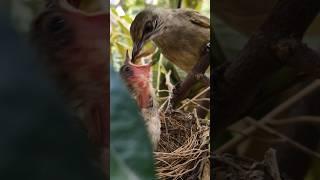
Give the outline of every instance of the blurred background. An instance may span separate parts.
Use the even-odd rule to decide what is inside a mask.
[[[0,137],[0,179],[31,179],[36,180],[49,179],[103,179],[102,173],[92,161],[89,155],[92,151],[85,133],[78,126],[75,122],[77,121],[66,108],[64,101],[61,97],[56,86],[47,77],[47,73],[40,64],[37,58],[37,53],[30,43],[28,33],[32,19],[40,10],[45,1],[18,0],[10,1],[5,0],[0,2],[0,36],[1,40],[0,47],[0,112],[1,116]]]
[[[212,17],[214,29],[214,46],[217,50],[214,55],[219,62],[229,61],[232,62],[236,60],[240,52],[250,38],[264,22],[275,4],[279,0],[246,0],[242,1],[232,0],[215,0]],[[292,96],[287,92],[297,92],[302,89],[294,89],[296,84],[302,84],[307,82],[307,80],[295,79],[294,76],[296,72],[287,67],[282,69],[261,85],[264,93],[265,99],[261,100],[256,106],[251,109],[251,114],[246,114],[254,117],[258,119],[274,108],[280,103]],[[286,144],[280,144],[285,147],[278,152],[280,157],[288,155],[286,158],[281,158],[280,163],[284,170],[288,170],[288,174],[293,178],[311,180],[320,179],[319,172],[319,159],[314,157],[310,159],[310,157],[302,155],[298,153],[290,156],[289,154],[295,152],[293,148]],[[242,156],[247,156],[256,158],[258,153],[262,157],[261,151],[258,147],[266,146],[264,148],[271,147],[271,143],[267,143],[262,141],[256,140],[253,144],[249,145],[249,141],[245,141],[233,149],[233,153]],[[320,16],[318,15],[308,30],[302,41],[310,47],[319,52],[320,48]],[[319,127],[313,128],[309,125],[306,129],[305,133],[299,134],[297,129],[292,126],[288,128],[290,132],[296,132],[295,140],[300,140],[301,143],[307,145],[309,140],[303,136],[318,137]],[[238,128],[236,123],[234,131],[230,130],[229,132],[218,138],[214,141],[216,149],[224,145],[233,137],[241,136],[241,132],[236,130],[237,128],[244,129],[241,125]],[[305,106],[307,101],[301,100],[301,104],[293,107],[286,115],[296,116],[300,114],[311,114],[311,108]],[[306,170],[306,175],[302,178],[294,175]],[[310,160],[308,165],[302,165],[299,160],[307,161]],[[319,108],[315,108],[317,109],[315,113],[319,112]],[[277,147],[275,142],[272,147]],[[273,93],[279,90],[281,93]],[[318,146],[313,150],[319,150]],[[317,97],[313,100],[318,102]],[[317,138],[312,138],[317,142]],[[294,81],[294,85],[290,84]],[[256,142],[260,141],[260,145]],[[288,132],[282,131],[279,132]]]

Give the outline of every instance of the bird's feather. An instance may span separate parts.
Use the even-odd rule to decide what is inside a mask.
[[[210,28],[210,22],[209,18],[205,16],[200,14],[199,12],[191,10],[186,10],[184,14],[189,18],[192,23],[202,27],[205,28]]]

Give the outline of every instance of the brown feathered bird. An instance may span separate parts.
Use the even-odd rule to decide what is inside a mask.
[[[153,149],[156,150],[158,143],[160,139],[161,129],[161,125],[159,117],[158,109],[156,100],[154,92],[151,81],[151,64],[136,65],[132,63],[127,51],[124,65],[120,69],[120,74],[130,91],[132,95],[136,100],[146,124],[147,129],[153,146]]]
[[[164,56],[174,64],[186,72],[190,72],[193,67],[200,59],[203,50],[210,41],[210,25],[209,18],[200,14],[200,13],[193,10],[185,9],[171,9],[149,8],[138,13],[131,25],[130,30],[131,35],[134,45],[132,53],[132,59],[138,56],[145,43],[151,39],[161,51]]]
[[[77,116],[87,133],[90,141],[97,150],[95,158],[106,173],[108,170],[108,161],[107,156],[108,150],[109,130],[109,103],[109,70],[107,64],[109,61],[109,49],[107,45],[107,39],[109,39],[107,28],[109,24],[109,16],[107,12],[102,11],[89,13],[79,9],[81,0],[74,0],[70,1],[64,0],[58,0],[56,1],[48,1],[46,9],[34,20],[33,26],[31,32],[33,39],[39,50],[42,56],[43,63],[48,69],[53,78],[59,87],[66,100],[66,102],[75,116]]]

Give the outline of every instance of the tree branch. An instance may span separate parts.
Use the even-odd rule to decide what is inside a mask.
[[[320,77],[320,59],[319,54],[315,51],[311,49],[306,45],[295,39],[284,39],[280,41],[274,46],[274,50],[276,54],[278,59],[284,64],[288,65],[309,75],[313,76],[317,78]]]
[[[282,103],[266,115],[261,119],[260,119],[258,123],[263,124],[265,124],[274,119],[278,115],[294,105],[303,98],[315,91],[319,89],[320,85],[320,80],[315,80],[314,82],[286,101]],[[215,153],[218,154],[229,152],[234,149],[235,145],[236,146],[245,140],[248,136],[253,134],[257,129],[254,127],[250,127],[246,129],[244,129],[241,133],[241,134],[245,134],[247,136],[237,136],[230,140],[222,146],[215,150]]]
[[[213,79],[215,84],[214,95],[214,128],[216,135],[225,130],[225,128],[241,118],[243,115],[251,106],[255,101],[255,96],[258,92],[260,87],[265,79],[281,68],[287,61],[279,57],[279,50],[273,46],[289,39],[293,40],[300,44],[303,35],[308,27],[316,16],[320,8],[320,0],[282,0],[278,2],[270,16],[262,26],[258,32],[254,34],[245,46],[235,61],[227,67],[223,74],[219,74]],[[318,59],[310,49],[302,48],[301,51],[293,53],[294,57],[290,64],[302,63],[305,66],[298,66],[304,69],[310,67],[304,63],[305,59],[314,59],[308,62],[319,63]],[[319,70],[311,67],[313,71],[320,74]],[[306,56],[311,56],[311,58]]]

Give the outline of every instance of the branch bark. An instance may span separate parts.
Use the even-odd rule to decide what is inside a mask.
[[[228,66],[223,73],[217,75],[213,78],[215,86],[213,97],[214,109],[214,129],[216,134],[220,134],[225,128],[241,118],[254,102],[260,86],[264,81],[268,77],[278,70],[286,64],[290,64],[303,70],[312,69],[313,74],[317,73],[320,74],[319,68],[320,60],[318,56],[315,56],[314,52],[302,45],[295,46],[300,50],[292,54],[293,59],[288,62],[286,57],[292,52],[290,51],[284,55],[279,52],[279,48],[275,48],[275,45],[281,45],[285,40],[289,40],[301,45],[301,40],[306,30],[318,13],[320,8],[320,0],[282,0],[278,2],[270,16],[257,32],[252,36],[239,55],[237,60]],[[306,59],[313,59],[306,63]]]
[[[190,89],[190,87],[199,81],[207,78],[204,74],[210,64],[210,60],[209,53],[205,53],[201,58],[198,63],[194,66],[191,72],[190,71],[184,81],[182,81],[180,85],[174,89],[173,94],[173,98],[172,96],[171,102],[174,108],[176,106],[178,102],[179,102],[187,96]],[[207,83],[209,81],[204,81],[206,82],[202,82],[207,86],[211,85]]]
[[[277,57],[283,64],[288,65],[298,70],[303,72],[308,75],[318,78],[320,77],[320,60],[319,53],[311,49],[306,45],[294,39],[284,39],[280,41],[279,41],[275,47],[274,48],[275,52],[277,55]]]

